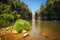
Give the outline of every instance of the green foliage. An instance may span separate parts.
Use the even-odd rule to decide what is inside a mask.
[[[45,10],[46,6],[42,5],[41,4],[40,12],[46,11]]]
[[[32,16],[30,11],[28,7],[25,3],[21,2],[19,1],[21,0],[0,0],[0,27],[6,27],[13,23],[18,19],[24,19],[29,20],[27,19],[31,20],[32,17],[30,16]]]
[[[10,25],[10,22],[2,19],[0,21],[0,28],[2,28],[6,27]]]
[[[32,14],[31,14],[31,11],[29,10],[28,6],[23,2],[20,1],[20,0],[6,0],[6,1],[1,0],[0,2],[2,2],[2,3],[0,3],[1,5],[0,8],[3,10],[0,10],[0,11],[3,11],[3,13],[11,13],[12,11],[16,10],[17,14],[20,14],[22,19],[25,19],[25,20],[31,20],[33,18],[31,17]],[[4,4],[3,2],[5,2]],[[2,12],[0,12],[1,14]],[[7,1],[7,3],[6,2]],[[8,4],[6,5],[6,4]],[[7,9],[5,10],[5,9]],[[31,18],[29,19],[29,18]]]
[[[1,28],[6,27],[7,27],[11,24],[10,23],[12,24],[14,20],[14,16],[10,14],[1,14],[0,17],[0,26]]]
[[[10,14],[1,14],[0,17],[0,19],[11,21],[15,20],[14,19],[14,16]]]
[[[0,9],[1,7],[0,12],[0,26],[1,28],[10,26],[13,22],[19,18],[20,18],[20,14],[17,14],[17,11],[14,10],[13,12],[11,9],[11,5],[1,4],[0,5]]]
[[[60,0],[47,0],[45,5],[41,5],[40,12],[41,17],[40,15],[40,17],[44,20],[44,19],[49,20],[60,20],[60,5],[59,7],[60,3]]]
[[[17,32],[21,32],[23,29],[28,31],[29,29],[30,31],[31,27],[28,21],[22,20],[23,19],[18,19],[15,23],[13,27],[13,29],[17,31]]]
[[[15,9],[17,9],[18,12],[16,12],[20,14],[22,19],[29,20],[30,17],[30,21],[32,19],[31,14],[32,16],[31,12],[26,4],[22,2],[17,2],[16,1],[15,6],[16,4]],[[13,9],[13,6],[12,7]]]

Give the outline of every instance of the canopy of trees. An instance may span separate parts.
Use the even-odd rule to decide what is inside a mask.
[[[19,1],[21,0],[0,0],[0,29],[2,27],[6,27],[11,25],[12,24],[18,19],[31,20],[32,16],[31,18],[31,12],[26,4],[22,2]]]
[[[45,5],[41,5],[40,12],[40,17],[44,20],[60,20],[60,0],[47,0],[47,1]]]

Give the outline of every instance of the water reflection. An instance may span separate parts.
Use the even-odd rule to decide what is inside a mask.
[[[38,34],[38,32],[35,22],[36,24],[35,17],[35,13],[32,13],[32,32],[36,34]]]
[[[35,21],[32,21],[32,32],[35,33],[36,33]]]
[[[33,12],[32,17],[32,32],[37,34],[41,34],[45,36],[47,35],[48,36],[54,39],[54,38],[58,38],[59,40],[60,36],[60,21],[45,21],[39,20],[35,20],[35,14]]]
[[[36,27],[38,27],[40,31],[41,34],[43,35],[47,35],[53,38],[55,37],[56,38],[60,38],[60,21],[36,21]]]
[[[35,33],[36,33],[35,21],[35,13],[32,13],[32,32]]]

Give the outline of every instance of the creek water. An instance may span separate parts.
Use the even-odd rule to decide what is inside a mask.
[[[45,36],[47,36],[51,38],[55,38],[60,39],[60,21],[53,21],[55,20],[51,21],[45,21],[39,20],[35,20],[35,14],[33,12],[32,17],[32,32],[37,34],[41,34]]]

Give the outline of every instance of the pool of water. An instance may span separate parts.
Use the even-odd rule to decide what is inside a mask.
[[[34,25],[35,25],[35,28],[32,26],[33,32],[35,30],[35,32],[39,33],[40,34],[44,35],[44,36],[48,36],[52,38],[60,38],[60,21],[40,21],[40,20],[34,22],[35,23]],[[36,31],[37,30],[37,31]]]

